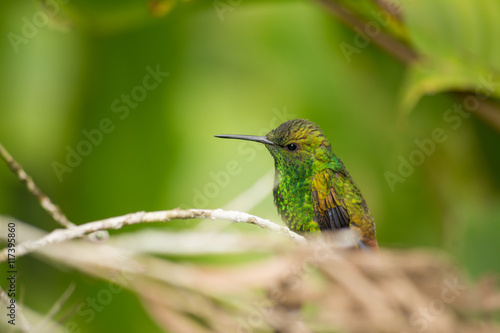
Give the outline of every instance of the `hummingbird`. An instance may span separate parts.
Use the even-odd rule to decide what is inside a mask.
[[[264,144],[274,158],[275,170],[273,193],[274,201],[278,211],[284,222],[291,230],[304,234],[333,231],[346,228],[351,229],[355,234],[357,247],[364,249],[378,249],[374,220],[360,190],[351,177],[341,160],[333,153],[329,142],[317,124],[305,119],[295,119],[284,122],[264,136],[238,135],[216,135],[216,137],[252,141]]]

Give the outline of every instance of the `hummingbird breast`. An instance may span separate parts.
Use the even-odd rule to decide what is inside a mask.
[[[315,214],[312,199],[312,182],[311,177],[292,177],[281,173],[277,170],[275,174],[275,178],[273,191],[274,201],[277,207],[278,212],[287,226],[294,231],[301,232],[310,232],[319,231],[318,225],[314,220]]]

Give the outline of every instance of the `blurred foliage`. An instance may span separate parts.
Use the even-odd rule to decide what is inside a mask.
[[[434,3],[422,1],[407,1],[405,8],[405,18],[410,34],[411,43],[420,54],[425,55],[425,59],[412,65],[408,74],[408,89],[405,100],[406,108],[411,108],[423,94],[439,92],[449,90],[466,90],[475,91],[479,86],[482,93],[487,93],[495,97],[500,97],[500,89],[496,86],[485,86],[484,82],[492,82],[496,85],[500,77],[500,45],[492,41],[500,34],[500,25],[497,21],[500,10],[500,2],[493,0],[483,0],[476,2],[447,0]]]
[[[375,15],[397,1],[336,1],[363,22],[367,23],[419,55],[418,60],[402,64],[386,50],[378,48],[370,36],[360,47],[360,33],[336,19],[319,3],[295,0],[279,1],[116,1],[4,1],[0,3],[0,100],[0,141],[76,224],[141,210],[159,210],[181,207],[241,209],[227,204],[272,169],[272,159],[262,146],[214,140],[213,134],[262,134],[289,118],[308,118],[320,125],[361,189],[376,220],[379,244],[383,247],[432,247],[446,250],[475,277],[500,271],[500,263],[492,257],[499,252],[500,216],[500,137],[495,123],[472,112],[454,113],[454,104],[464,104],[446,91],[485,92],[482,77],[490,82],[489,103],[500,97],[499,82],[500,47],[498,43],[500,6],[496,0],[466,1],[402,1],[399,13],[385,17]],[[57,264],[30,256],[20,259],[20,280],[26,305],[45,314],[71,281],[78,285],[66,307],[69,314],[72,306],[101,289],[103,282]],[[85,328],[88,332],[159,330],[144,311],[133,294],[123,293]],[[0,173],[0,211],[48,231],[58,227],[5,167]],[[272,203],[270,179],[267,192],[253,198],[250,213],[276,221],[280,220]],[[398,174],[402,163],[418,156],[424,158],[391,187],[387,173]],[[183,221],[157,227],[170,230],[189,229],[200,223]],[[53,163],[68,165],[68,158],[74,162],[70,172],[57,173]],[[227,232],[256,232],[252,226],[229,226]],[[168,73],[152,88],[151,70]],[[431,133],[440,128],[447,139],[436,143]],[[433,139],[434,147],[428,155],[421,144]],[[144,226],[132,226],[110,234],[134,232]],[[80,159],[68,156],[79,149],[87,153]],[[341,45],[350,45],[357,50],[347,56]],[[233,161],[238,165],[227,179]],[[406,126],[400,126],[403,110]]]

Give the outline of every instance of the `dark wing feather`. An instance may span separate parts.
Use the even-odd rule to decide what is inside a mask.
[[[312,195],[315,214],[315,220],[318,224],[321,230],[335,230],[349,227],[350,221],[349,214],[342,201],[336,193],[331,173],[334,171],[329,170],[325,170],[313,178],[313,191]]]

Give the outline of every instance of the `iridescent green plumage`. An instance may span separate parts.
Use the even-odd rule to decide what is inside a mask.
[[[367,245],[373,248],[378,248],[376,239],[374,222],[364,199],[359,189],[350,176],[340,159],[332,152],[330,144],[319,127],[312,122],[302,119],[296,119],[284,123],[263,137],[240,136],[234,135],[223,135],[219,137],[249,140],[264,143],[275,160],[275,182],[273,192],[274,200],[280,214],[286,223],[292,230],[302,232],[312,232],[334,230],[348,227],[357,233],[362,245]]]

